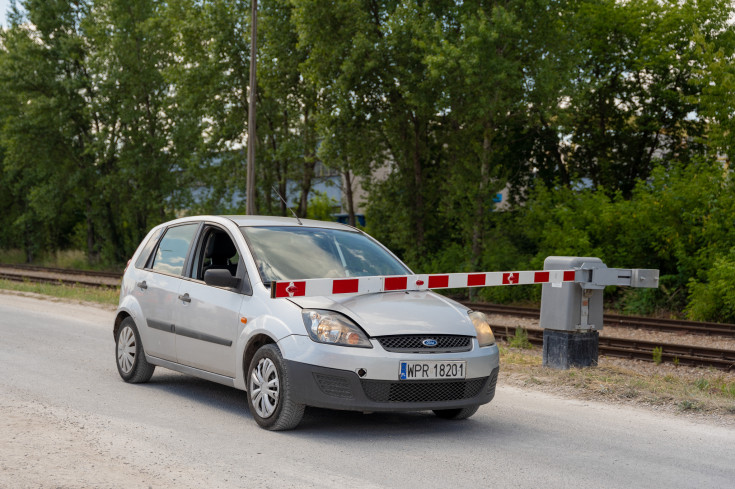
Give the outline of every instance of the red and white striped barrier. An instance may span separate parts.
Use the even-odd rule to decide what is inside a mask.
[[[419,291],[436,289],[514,285],[572,282],[576,281],[577,270],[547,270],[540,271],[491,272],[473,273],[427,274],[396,276],[376,276],[330,279],[313,279],[271,282],[271,298],[322,296],[341,294],[362,294],[395,291]]]

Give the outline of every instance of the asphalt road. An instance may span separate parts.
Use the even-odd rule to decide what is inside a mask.
[[[466,422],[440,420],[429,413],[367,415],[310,409],[296,432],[272,433],[259,429],[250,416],[243,392],[158,368],[149,385],[130,385],[121,381],[115,368],[111,310],[33,299],[0,293],[0,488],[44,487],[145,488],[219,487],[432,488],[460,487],[729,488],[735,487],[735,429],[645,410],[569,400],[500,385],[495,400]]]

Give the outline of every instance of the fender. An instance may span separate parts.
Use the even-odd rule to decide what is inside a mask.
[[[245,383],[244,374],[245,370],[244,359],[245,352],[252,339],[261,335],[266,336],[274,343],[277,343],[284,338],[292,335],[302,330],[304,335],[306,335],[301,314],[301,308],[292,303],[284,301],[283,304],[288,304],[287,310],[280,310],[280,318],[269,312],[257,315],[251,320],[249,320],[247,324],[240,333],[236,342],[236,373],[235,384],[236,388],[245,389]]]
[[[117,309],[114,324],[114,328],[118,327],[122,315],[128,315],[132,317],[136,324],[139,333],[142,337],[143,343],[145,344],[147,328],[144,328],[142,310],[139,303],[136,298],[131,295],[126,295],[120,303]]]

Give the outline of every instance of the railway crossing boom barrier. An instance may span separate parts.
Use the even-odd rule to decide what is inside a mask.
[[[598,355],[599,330],[603,327],[603,291],[606,286],[620,286],[658,288],[659,271],[655,269],[631,269],[609,268],[597,257],[572,257],[552,256],[545,259],[543,271],[490,272],[330,278],[276,281],[271,281],[271,298],[279,298],[373,293],[397,291],[421,291],[452,288],[542,284],[541,312],[539,326],[544,329],[543,350],[543,365],[553,368],[564,369],[597,365]]]
[[[653,269],[630,269],[608,268],[599,258],[551,256],[544,261],[544,270],[575,269],[577,276],[574,283],[551,283],[543,285],[539,326],[544,330],[543,341],[543,366],[559,369],[567,369],[571,367],[581,367],[596,366],[598,362],[599,331],[603,328],[603,291],[606,286],[624,286],[641,288],[658,288],[659,270]]]

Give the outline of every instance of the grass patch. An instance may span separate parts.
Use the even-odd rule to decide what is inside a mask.
[[[735,399],[735,382],[729,382],[721,376],[713,378],[707,378],[703,377],[694,381],[694,386],[701,391],[716,394],[720,394],[725,397]]]
[[[503,345],[499,345],[501,360],[505,360],[514,365],[521,366],[533,366],[540,365],[540,361],[538,361],[532,356],[526,355],[521,352],[514,350],[512,350],[507,347]]]
[[[501,345],[501,373],[502,381],[515,385],[579,398],[652,406],[665,407],[673,412],[711,414],[735,416],[735,376],[717,370],[701,369],[701,373],[688,373],[672,367],[671,371],[659,373],[661,368],[651,364],[651,373],[643,372],[638,365],[635,370],[629,369],[604,357],[600,357],[600,366],[592,368],[574,368],[567,370],[555,370],[542,366],[541,348],[534,347],[528,351]]]
[[[628,388],[622,392],[622,397],[626,399],[634,399],[638,398],[641,394],[634,388],[630,387]]]
[[[40,294],[69,300],[93,302],[106,305],[118,305],[120,291],[117,287],[113,288],[88,287],[79,285],[53,284],[36,283],[28,281],[20,282],[0,279],[0,289]]]
[[[695,401],[687,400],[683,400],[678,403],[678,406],[681,411],[701,411],[702,407],[699,402]]]
[[[0,249],[0,263],[9,264],[22,264],[26,262],[26,257],[25,253],[21,250],[17,249],[10,249],[8,250],[4,249]]]

